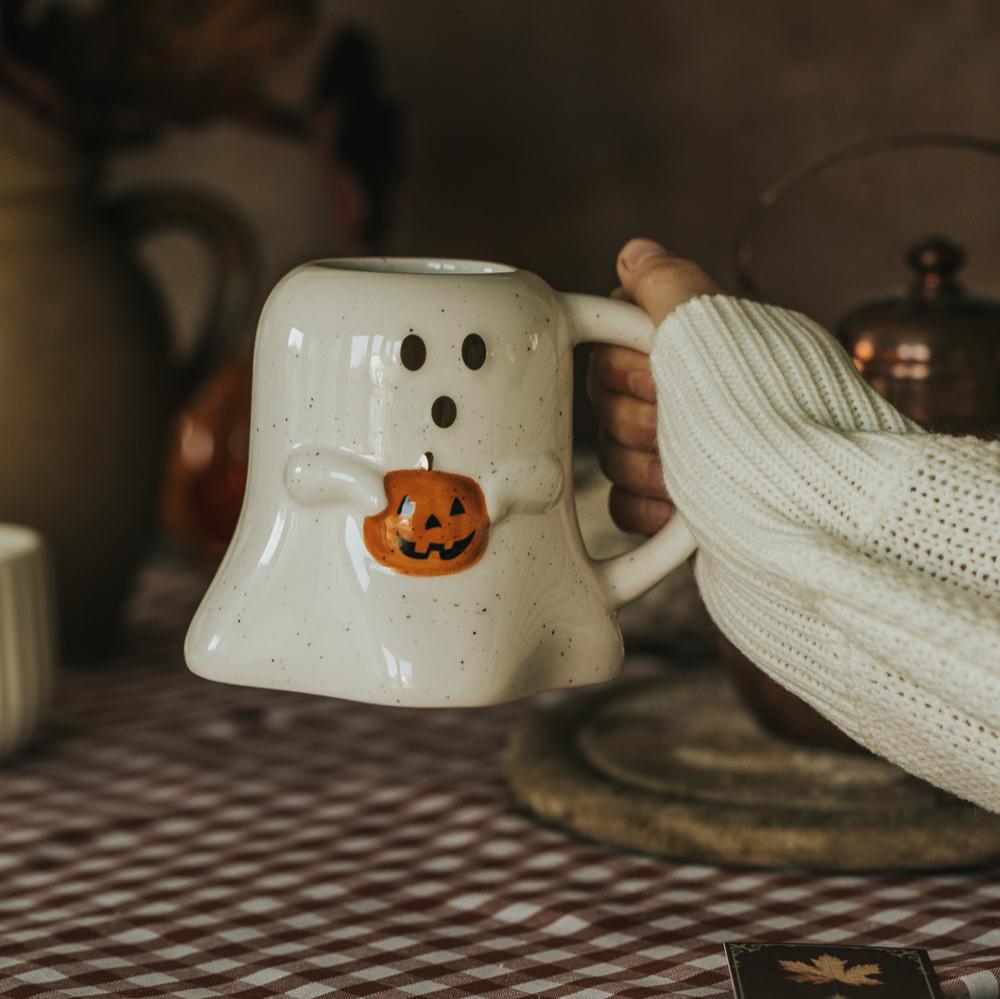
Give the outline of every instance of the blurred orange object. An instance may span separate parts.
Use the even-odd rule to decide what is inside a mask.
[[[249,444],[252,359],[247,348],[223,363],[198,389],[175,423],[162,496],[162,517],[167,530],[179,542],[204,558],[215,561],[222,557],[237,523],[245,490]]]
[[[339,234],[337,253],[361,255],[380,251],[391,212],[391,194],[402,170],[402,115],[395,101],[384,95],[373,42],[353,27],[334,35],[321,59],[310,98],[302,110],[257,103],[258,123],[309,140],[330,192],[331,232]],[[173,539],[206,558],[217,562],[224,554],[239,517],[247,476],[252,366],[250,346],[223,361],[196,390],[174,426],[161,501],[162,523]],[[308,0],[298,0],[290,12],[281,5],[228,0],[203,19],[205,59],[211,58],[219,38],[229,38],[230,25],[249,24],[239,41],[244,50],[257,43],[257,22],[274,22],[278,30],[275,37],[291,39],[314,5]],[[180,0],[161,0],[162,18],[171,16]],[[247,106],[245,116],[255,109]]]

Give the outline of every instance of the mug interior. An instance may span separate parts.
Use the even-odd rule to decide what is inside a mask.
[[[455,259],[407,257],[357,257],[355,258],[338,258],[318,261],[316,265],[332,269],[392,274],[441,275],[485,275],[507,273],[512,273],[518,269],[508,265],[493,262]]]

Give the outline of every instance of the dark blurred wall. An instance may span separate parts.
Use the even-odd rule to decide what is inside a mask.
[[[381,50],[388,86],[407,108],[410,167],[394,226],[394,251],[494,258],[530,266],[561,287],[604,292],[612,286],[614,252],[630,233],[658,235],[732,284],[732,245],[737,222],[762,187],[790,167],[851,139],[898,131],[957,130],[1000,136],[1000,6],[991,0],[843,0],[834,4],[811,0],[567,2],[327,1],[323,16],[330,27],[353,20],[372,34]],[[908,240],[941,228],[969,245],[972,282],[1000,293],[1000,164],[955,154],[884,155],[830,176],[794,198],[768,222],[761,244],[761,275],[774,297],[805,307],[826,320],[902,275],[898,257]],[[226,190],[248,210],[263,240],[268,282],[304,257],[337,252],[339,236],[330,217],[316,210],[323,186],[305,152],[230,127],[173,136],[154,150],[118,163],[115,180],[126,182],[157,175],[200,180]],[[303,92],[320,41],[274,81],[275,91],[290,96]],[[162,251],[187,309],[194,309],[197,265]]]

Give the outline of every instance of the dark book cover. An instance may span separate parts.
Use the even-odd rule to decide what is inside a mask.
[[[892,999],[942,999],[942,992],[926,950],[854,946],[790,943],[762,943],[745,941],[725,944],[736,999]]]

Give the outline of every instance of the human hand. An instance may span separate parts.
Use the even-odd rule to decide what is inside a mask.
[[[650,535],[664,525],[675,511],[666,490],[657,446],[656,393],[648,355],[619,346],[599,345],[591,353],[587,383],[588,393],[598,415],[600,464],[611,483],[610,510],[613,520],[621,529]],[[622,286],[613,295],[634,302],[645,310],[657,326],[674,308],[700,295],[718,293],[719,287],[699,266],[675,255],[650,239],[632,239],[624,246],[617,259],[617,274]]]

